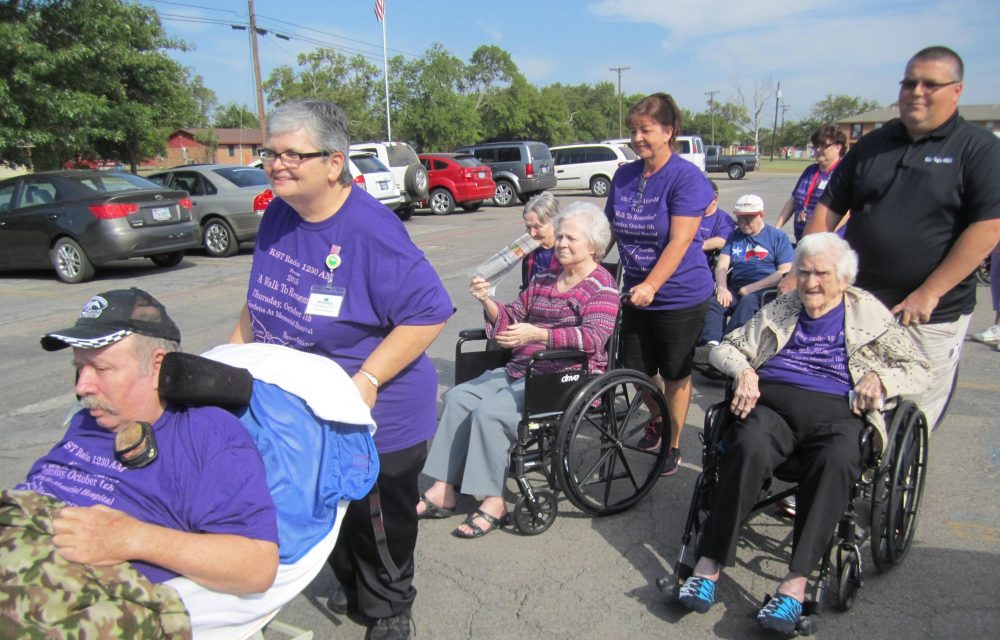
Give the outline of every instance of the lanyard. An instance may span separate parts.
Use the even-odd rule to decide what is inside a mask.
[[[808,207],[817,184],[817,182],[821,174],[823,174],[828,177],[833,171],[839,163],[840,159],[838,158],[831,166],[828,171],[824,172],[817,166],[817,170],[812,177],[808,188],[806,194],[803,205],[803,211],[807,211]]]

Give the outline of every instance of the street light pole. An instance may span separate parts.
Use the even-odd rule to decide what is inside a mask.
[[[617,72],[618,78],[618,95],[619,117],[619,138],[623,137],[622,106],[621,79],[622,72],[631,68],[627,66],[619,67],[610,68],[609,71]]]
[[[780,80],[777,84],[774,124],[772,131],[772,135],[770,159],[773,163],[774,157],[774,153],[775,141],[778,119],[779,104],[781,97]]]
[[[714,114],[714,95],[720,92],[717,90],[713,90],[704,93],[709,96],[710,111],[711,117],[711,144],[715,146],[715,137]]]
[[[249,21],[250,29],[252,61],[254,70],[256,98],[259,124],[262,146],[266,137],[266,125],[264,104],[257,38],[257,32],[253,0],[248,0]]]

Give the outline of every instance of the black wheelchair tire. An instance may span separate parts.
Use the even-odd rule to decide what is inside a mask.
[[[838,575],[837,609],[843,612],[850,610],[854,605],[858,591],[861,586],[861,564],[860,557],[855,549],[846,549],[838,548],[838,559],[837,563]]]
[[[533,492],[535,500],[535,509],[537,513],[533,512],[532,507],[523,495],[519,497],[515,504],[513,514],[513,522],[516,528],[524,535],[537,535],[543,533],[551,527],[557,517],[557,501],[554,493],[547,490],[537,490]]]
[[[884,457],[884,466],[880,468],[875,480],[872,497],[871,547],[874,564],[880,573],[885,573],[903,561],[910,548],[915,533],[926,473],[928,434],[926,419],[916,406],[909,401],[900,404],[889,430],[887,453]]]
[[[648,493],[658,479],[669,452],[669,420],[664,398],[651,378],[637,371],[625,369],[609,371],[591,381],[578,392],[561,418],[556,439],[555,464],[559,485],[573,505],[590,515],[599,516],[616,514],[629,509]],[[644,421],[638,421],[643,404],[642,392],[649,393],[658,406],[664,425],[659,449],[651,452],[638,448],[635,444],[641,436]]]

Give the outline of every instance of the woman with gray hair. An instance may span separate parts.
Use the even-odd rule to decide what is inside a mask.
[[[411,629],[410,608],[417,592],[412,585],[417,526],[414,508],[419,496],[417,481],[436,422],[437,375],[425,352],[452,313],[452,304],[436,273],[395,215],[362,189],[354,188],[347,166],[349,139],[345,115],[335,104],[320,100],[297,100],[279,107],[269,118],[267,139],[259,154],[275,195],[263,216],[256,244],[245,306],[229,341],[278,344],[326,356],[342,367],[351,378],[378,426],[374,438],[381,469],[370,499],[350,502],[330,561],[339,584],[328,604],[337,614],[355,608],[371,620],[367,637],[409,638]]]
[[[836,523],[847,506],[850,488],[860,475],[861,455],[858,438],[866,422],[877,430],[875,448],[884,446],[885,426],[881,411],[888,398],[921,391],[930,384],[929,365],[889,312],[873,295],[852,286],[859,265],[856,253],[833,232],[804,236],[796,249],[793,269],[797,288],[761,309],[747,324],[726,336],[710,355],[711,364],[734,379],[735,387],[730,407],[734,421],[725,437],[726,449],[720,465],[717,491],[699,543],[699,559],[692,575],[680,589],[680,602],[701,614],[711,607],[722,565],[734,564],[739,529],[758,497],[764,481],[789,457],[796,456],[802,467],[797,492],[792,556],[788,571],[772,597],[756,617],[762,627],[791,634],[801,616],[808,576],[819,562]]]
[[[526,256],[522,263],[522,290],[526,287],[530,279],[547,270],[558,266],[554,248],[555,240],[555,232],[554,221],[559,211],[559,204],[553,193],[545,191],[531,198],[524,207],[523,215],[526,231],[540,246]]]
[[[503,305],[489,297],[490,283],[479,276],[472,279],[469,292],[483,305],[487,335],[503,347],[514,350],[506,368],[489,371],[446,392],[439,426],[423,472],[436,480],[421,498],[416,512],[420,518],[442,518],[454,515],[458,484],[468,494],[485,496],[478,508],[452,534],[461,538],[478,538],[507,523],[509,518],[503,495],[508,456],[523,409],[526,368],[534,353],[544,349],[576,349],[588,354],[588,371],[601,372],[607,368],[607,343],[613,329],[619,306],[619,293],[614,279],[600,264],[610,242],[610,226],[602,211],[591,203],[575,202],[557,216],[555,247],[560,266],[534,277],[513,303]],[[577,362],[541,361],[532,366],[535,373],[553,373],[580,367]]]

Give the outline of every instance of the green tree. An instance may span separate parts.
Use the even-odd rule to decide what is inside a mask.
[[[183,48],[183,42],[167,39],[154,9],[121,0],[29,0],[6,4],[0,30],[5,45],[0,51],[0,158],[9,163],[29,160],[38,168],[54,168],[74,158],[99,156],[128,163],[134,172],[141,159],[162,152],[169,131],[186,124],[185,117],[198,112],[183,68],[165,54],[167,50]]]
[[[813,106],[810,114],[811,118],[819,124],[833,123],[844,118],[880,108],[879,102],[854,96],[828,94],[825,98],[817,102]]]
[[[382,74],[380,70],[360,55],[349,58],[331,49],[322,48],[297,57],[298,71],[286,65],[275,68],[264,83],[264,88],[269,104],[277,106],[294,99],[305,98],[318,98],[335,102],[343,109],[348,118],[349,131],[352,139],[382,139],[385,134],[385,121],[381,87]]]
[[[407,63],[400,57],[394,58],[391,74],[394,80],[390,94],[394,97],[393,122],[394,137],[412,142],[422,151],[448,151],[461,144],[477,140],[482,136],[481,122],[475,106],[475,97],[465,93],[465,65],[461,60],[451,55],[439,44],[435,43],[422,57]]]
[[[243,105],[231,102],[219,107],[215,112],[212,126],[220,128],[244,128],[255,129],[259,128],[259,121],[256,114],[248,109]]]

